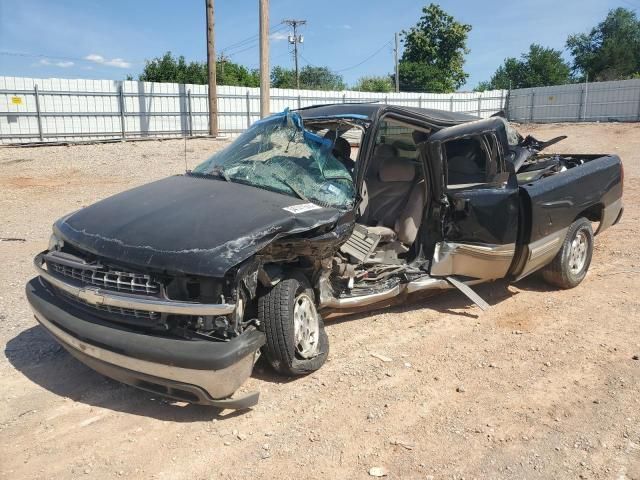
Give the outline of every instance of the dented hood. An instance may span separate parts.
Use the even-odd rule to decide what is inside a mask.
[[[134,266],[177,273],[211,276],[222,276],[231,268],[252,255],[279,237],[308,231],[337,221],[341,214],[337,209],[321,207],[296,198],[237,183],[229,183],[222,180],[179,175],[168,178],[120,193],[76,212],[58,221],[53,228],[63,239],[80,248],[100,256]]]

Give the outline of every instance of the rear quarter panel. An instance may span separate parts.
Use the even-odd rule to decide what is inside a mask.
[[[525,207],[529,212],[530,220],[529,239],[524,239],[524,243],[531,243],[567,227],[585,211],[595,206],[603,209],[620,200],[622,195],[622,182],[621,159],[616,155],[612,155],[597,157],[580,155],[580,157],[593,159],[582,165],[561,173],[530,183],[521,185]]]

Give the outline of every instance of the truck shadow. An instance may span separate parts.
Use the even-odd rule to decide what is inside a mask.
[[[7,343],[4,354],[11,364],[31,381],[56,395],[89,405],[140,416],[184,423],[227,419],[242,415],[248,411],[232,411],[174,401],[111,380],[90,369],[66,352],[41,326],[37,325],[21,332]],[[443,313],[462,316],[474,319],[479,317],[481,311],[463,294],[454,290],[436,292],[429,295],[422,293],[414,294],[398,303],[381,305],[374,310],[344,313],[334,317],[327,316],[329,331],[332,324],[363,319],[378,312],[401,313],[427,308]],[[491,305],[496,305],[508,298],[518,294],[518,290],[549,291],[553,290],[535,276],[516,283],[517,289],[510,289],[507,281],[499,281],[474,287],[477,293]],[[286,378],[273,373],[265,360],[261,358],[254,369],[253,378],[262,382],[275,383],[290,383],[297,378]]]
[[[166,399],[158,395],[137,389],[112,380],[92,370],[74,358],[51,337],[42,326],[38,325],[21,332],[7,343],[4,354],[11,364],[31,381],[56,395],[89,405],[140,416],[185,423],[226,419],[242,415],[248,411],[222,410],[214,407],[190,404]]]

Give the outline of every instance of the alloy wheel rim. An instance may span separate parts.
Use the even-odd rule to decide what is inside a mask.
[[[294,305],[294,337],[296,353],[301,357],[306,359],[315,356],[317,352],[319,339],[319,324],[318,315],[313,301],[307,294],[303,293],[296,297]]]
[[[580,230],[572,241],[569,256],[569,268],[572,274],[576,275],[582,272],[586,262],[588,247],[588,240],[585,232],[581,231]]]

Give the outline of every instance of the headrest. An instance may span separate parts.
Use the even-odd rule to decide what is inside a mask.
[[[379,170],[379,179],[383,182],[409,182],[414,180],[416,173],[415,167],[408,159],[396,158],[389,158],[385,159]]]
[[[412,137],[415,145],[417,145],[423,142],[427,141],[430,135],[429,133],[417,130],[412,131]]]
[[[348,141],[342,137],[339,137],[335,139],[334,149],[341,157],[346,159],[350,158],[351,152],[351,147]]]
[[[380,144],[375,147],[374,153],[373,157],[381,161],[390,158],[396,158],[398,155],[398,151],[396,147],[392,145],[386,144]]]

